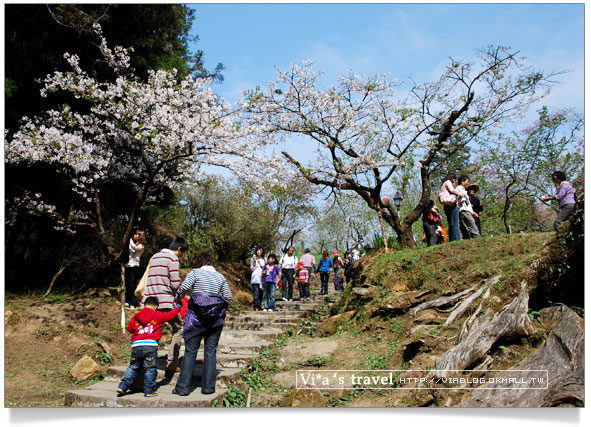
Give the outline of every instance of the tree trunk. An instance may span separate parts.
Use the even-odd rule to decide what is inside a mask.
[[[152,178],[148,178],[144,184],[142,189],[135,202],[134,207],[130,216],[126,230],[122,240],[122,248],[118,258],[120,263],[121,273],[121,284],[119,290],[119,294],[121,305],[121,324],[122,332],[124,335],[126,331],[125,318],[125,295],[126,291],[125,272],[125,265],[127,264],[129,256],[129,242],[132,237],[134,225],[143,204],[148,195],[148,192],[152,185]]]
[[[66,267],[65,265],[61,265],[59,270],[54,276],[44,296],[45,297],[50,293],[54,285],[54,284],[60,275],[62,274]]]
[[[416,248],[416,243],[412,232],[412,228],[406,227],[398,234],[399,243],[404,247],[409,248]]]
[[[503,214],[502,219],[503,217],[503,221],[506,231],[507,234],[511,234],[511,227],[509,223],[508,215],[511,208],[511,202],[510,200],[506,200],[504,207]]]

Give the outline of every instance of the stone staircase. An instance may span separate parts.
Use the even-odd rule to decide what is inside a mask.
[[[159,350],[157,370],[158,397],[146,398],[141,390],[118,398],[115,391],[128,365],[109,367],[105,379],[84,389],[67,391],[64,405],[74,407],[210,407],[217,399],[221,407],[221,401],[228,388],[240,378],[242,367],[248,367],[264,348],[269,346],[288,329],[299,330],[302,321],[311,316],[328,297],[331,302],[335,293],[334,289],[329,289],[329,296],[314,295],[308,302],[299,301],[285,302],[280,300],[276,302],[277,310],[273,312],[262,312],[246,311],[227,317],[217,350],[217,366],[216,393],[203,395],[200,390],[203,355],[203,342],[197,356],[197,361],[193,374],[192,391],[189,396],[179,396],[171,394],[179,374],[165,375],[166,351]],[[184,352],[184,346],[181,350],[181,358]],[[138,379],[138,384],[142,383],[143,379]]]

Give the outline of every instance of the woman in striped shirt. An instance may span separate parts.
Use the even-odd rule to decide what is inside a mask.
[[[185,352],[179,377],[173,393],[182,396],[189,395],[195,360],[202,338],[204,342],[204,358],[201,385],[201,394],[211,394],[215,392],[216,374],[216,353],[218,344],[223,327],[227,306],[232,297],[232,293],[224,276],[215,270],[213,256],[206,251],[196,256],[194,268],[186,277],[177,294],[177,299],[181,299],[186,294],[191,292],[191,298],[184,322],[183,335],[185,342]]]

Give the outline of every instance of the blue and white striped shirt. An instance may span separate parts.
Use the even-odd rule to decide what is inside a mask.
[[[224,276],[218,272],[211,266],[206,266],[194,269],[190,272],[188,274],[180,287],[176,298],[181,298],[188,293],[209,293],[218,294],[221,292],[223,297],[229,302],[232,298],[232,293]]]

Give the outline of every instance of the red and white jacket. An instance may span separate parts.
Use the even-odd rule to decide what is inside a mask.
[[[144,308],[130,319],[127,329],[132,335],[132,347],[145,346],[153,346],[158,347],[158,342],[161,337],[163,323],[174,318],[179,312],[184,319],[188,305],[188,299],[183,298],[182,307],[177,305],[174,309],[168,312],[160,312],[147,307]]]

